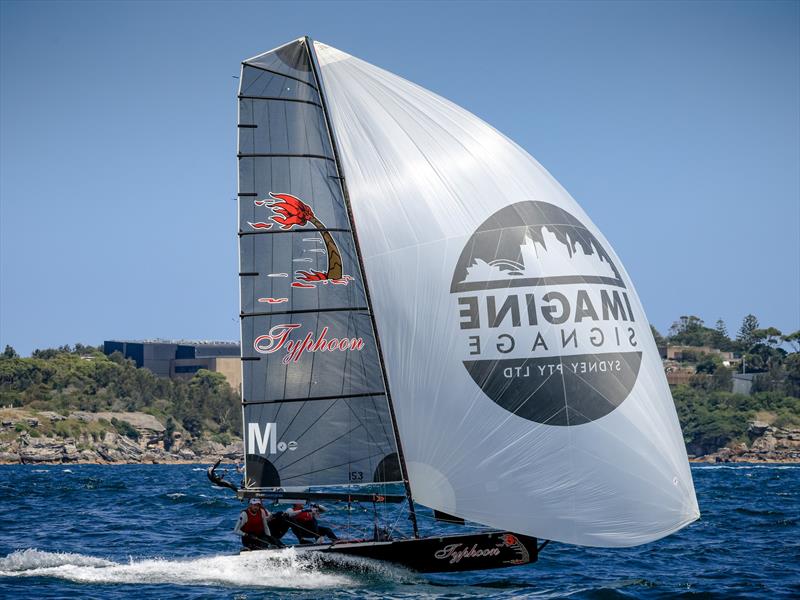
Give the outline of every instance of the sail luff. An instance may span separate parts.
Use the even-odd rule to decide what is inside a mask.
[[[244,380],[245,371],[244,364],[244,322],[240,317],[239,321],[240,337],[240,363],[239,367],[240,371],[239,387],[242,430],[242,481],[241,488],[245,488],[248,480],[246,453],[244,438],[247,424],[245,411]],[[237,163],[237,224],[241,222],[241,216],[242,208],[239,199],[243,192],[241,179],[238,175],[239,167]],[[238,87],[237,96],[242,95],[244,83],[245,60],[240,64],[240,75],[238,81]],[[239,108],[237,106],[237,120],[236,153],[239,153],[242,129],[238,126],[240,121]],[[243,294],[241,284],[237,287],[238,295],[238,306],[241,313]],[[238,273],[242,273],[242,252],[237,252]]]
[[[415,538],[419,537],[418,525],[412,492],[403,451],[402,441],[397,424],[380,341],[380,336],[374,314],[367,280],[364,274],[365,267],[359,243],[357,230],[350,203],[347,185],[339,155],[335,131],[331,122],[327,107],[324,83],[320,75],[319,66],[313,42],[307,35],[305,43],[320,98],[326,125],[335,161],[340,183],[349,219],[355,246],[364,283],[364,289],[373,329],[386,396],[389,408],[391,422],[396,444],[398,449],[398,458],[409,507],[409,513]]]

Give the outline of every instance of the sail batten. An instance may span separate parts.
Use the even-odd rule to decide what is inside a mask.
[[[320,400],[343,399],[353,398],[374,397],[386,395],[384,391],[375,391],[374,392],[370,392],[355,394],[338,394],[326,396],[311,396],[299,398],[279,398],[271,400],[247,401],[243,401],[244,405],[268,404],[298,402],[304,402]]]

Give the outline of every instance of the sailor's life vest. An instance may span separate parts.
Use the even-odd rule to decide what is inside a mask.
[[[306,509],[297,513],[294,517],[295,520],[300,523],[309,523],[314,520],[314,516],[311,510]]]
[[[241,529],[245,533],[253,535],[265,535],[264,524],[262,519],[263,509],[260,507],[254,515],[249,510],[245,510],[247,520]]]

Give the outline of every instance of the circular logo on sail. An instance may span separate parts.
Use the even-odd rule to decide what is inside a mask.
[[[553,426],[571,426],[589,423],[610,413],[625,400],[636,382],[641,362],[640,341],[644,335],[617,267],[596,237],[574,216],[551,203],[526,201],[503,207],[483,223],[469,239],[456,265],[450,290],[459,325],[460,358],[473,380],[490,399],[518,417]]]

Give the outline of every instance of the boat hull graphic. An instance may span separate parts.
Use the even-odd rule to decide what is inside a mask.
[[[332,544],[292,546],[299,553],[317,552],[323,559],[327,555],[346,555],[394,563],[414,571],[423,573],[450,572],[503,568],[536,562],[538,555],[537,539],[508,532],[495,531],[475,534],[453,535],[386,541],[362,541],[354,540],[342,541]],[[254,552],[277,553],[283,550],[258,550],[242,552]]]

